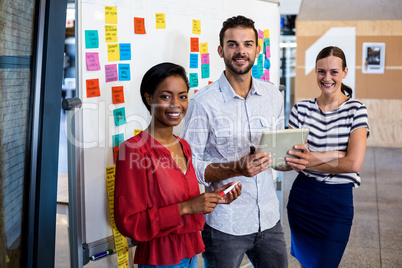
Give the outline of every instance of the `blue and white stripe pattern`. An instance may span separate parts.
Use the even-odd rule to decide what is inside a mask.
[[[289,120],[289,125],[293,128],[301,128],[308,127],[310,130],[307,141],[308,149],[312,152],[337,151],[347,151],[349,136],[351,132],[358,128],[365,127],[369,136],[369,131],[367,109],[364,104],[357,100],[350,98],[336,109],[328,112],[323,112],[319,107],[316,99],[302,101],[296,104],[292,109]],[[307,171],[302,171],[308,176],[313,177],[318,180],[333,184],[348,183],[354,183],[355,187],[360,186],[360,177],[358,173],[330,174]]]

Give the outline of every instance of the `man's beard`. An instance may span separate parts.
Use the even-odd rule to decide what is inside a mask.
[[[254,62],[251,61],[249,57],[244,58],[242,57],[237,57],[237,59],[241,58],[247,60],[248,64],[248,66],[245,66],[243,70],[236,69],[236,68],[233,64],[234,61],[235,63],[236,55],[235,57],[228,59],[224,57],[224,61],[227,68],[234,73],[239,74],[245,74],[249,72],[252,67],[254,63]]]

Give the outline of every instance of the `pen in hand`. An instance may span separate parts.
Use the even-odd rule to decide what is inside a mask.
[[[251,155],[255,154],[255,150],[256,150],[255,146],[251,145],[250,148],[250,155]]]

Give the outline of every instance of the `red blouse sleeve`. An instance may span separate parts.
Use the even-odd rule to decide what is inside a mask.
[[[162,232],[166,233],[167,229],[180,225],[181,219],[178,204],[174,204],[159,208],[152,205],[149,197],[149,193],[148,171],[145,159],[147,159],[142,152],[125,142],[120,146],[119,153],[119,157],[116,164],[116,168],[114,214],[116,226],[120,233],[137,241],[142,242],[149,241],[156,237]]]

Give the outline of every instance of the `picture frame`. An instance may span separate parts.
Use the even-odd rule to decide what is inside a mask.
[[[385,65],[385,43],[363,43],[363,47],[362,68],[362,73],[375,74],[382,74],[384,73]]]

